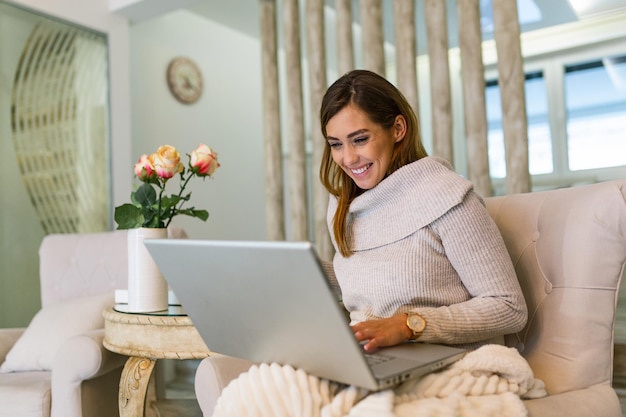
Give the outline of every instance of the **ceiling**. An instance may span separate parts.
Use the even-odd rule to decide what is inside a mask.
[[[126,16],[134,22],[144,21],[175,10],[186,10],[253,37],[259,37],[259,0],[175,0],[109,0],[110,9],[114,12]],[[626,10],[626,0],[517,0],[521,31],[526,32],[581,20],[597,15]],[[427,39],[423,8],[424,0],[416,0],[416,22],[418,54],[427,53]],[[448,17],[448,35],[450,47],[455,47],[458,43],[456,19],[456,0],[445,0]],[[491,39],[493,34],[492,9],[491,0],[480,0],[483,36],[485,40]],[[394,36],[392,0],[382,0],[385,42],[393,43]],[[353,10],[353,19],[357,24],[360,19],[360,0],[352,0]],[[324,0],[328,8],[333,8],[336,0]],[[307,0],[298,0],[302,9]],[[275,0],[279,9],[282,0]],[[327,32],[330,28],[332,34],[333,28],[327,27]]]
[[[529,31],[575,21],[599,14],[609,13],[621,9],[626,9],[626,0],[517,0],[522,32]],[[188,10],[254,37],[259,37],[259,0],[200,0],[187,7]],[[423,9],[423,0],[416,0],[416,19],[418,46],[418,51],[426,51],[426,36]],[[457,42],[456,23],[456,0],[446,0],[447,12],[449,16],[448,25],[450,46],[455,46]],[[491,0],[480,0],[483,23],[483,35],[485,39],[490,39],[492,30],[491,17]],[[393,27],[387,16],[392,16],[392,0],[383,0],[383,15],[385,19],[385,39],[393,42]],[[359,0],[353,0],[353,18],[357,23],[359,19]],[[334,7],[334,0],[324,0],[329,7]],[[307,0],[299,0],[303,4]]]

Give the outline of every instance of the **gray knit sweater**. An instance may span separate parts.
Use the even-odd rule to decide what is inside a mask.
[[[401,168],[353,201],[350,207],[347,225],[353,254],[346,259],[337,252],[332,263],[343,301],[353,322],[387,317],[414,310],[426,319],[427,325],[420,341],[476,346],[503,335],[520,331],[527,319],[527,308],[512,263],[497,227],[490,217],[481,198],[474,192],[472,184],[453,171],[447,162],[433,157],[427,157]],[[331,197],[328,212],[328,223],[331,231],[337,200]]]

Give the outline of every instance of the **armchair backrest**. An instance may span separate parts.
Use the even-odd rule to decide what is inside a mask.
[[[547,191],[486,198],[487,208],[500,229],[512,259],[528,305],[530,319],[521,333],[507,337],[507,344],[518,348],[530,364],[536,376],[544,381],[550,395],[600,384],[610,384],[612,380],[615,312],[618,296],[618,291],[626,260],[626,180],[615,180],[601,183]]]
[[[108,292],[113,293],[115,289],[127,289],[128,283],[127,230],[117,230],[107,232],[72,234],[53,234],[45,236],[39,249],[41,296],[42,307],[58,302],[81,296],[87,296],[103,294]],[[187,234],[180,228],[169,228],[168,233],[169,238],[184,238]]]

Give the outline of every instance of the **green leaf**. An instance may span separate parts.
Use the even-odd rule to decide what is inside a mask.
[[[153,186],[147,183],[143,183],[137,190],[134,194],[134,198],[140,205],[144,206],[150,206],[157,203],[157,194]]]
[[[161,203],[161,207],[164,209],[168,209],[177,205],[181,199],[181,198],[175,195],[170,195],[172,196],[164,196],[162,199]]]
[[[144,224],[144,217],[141,209],[132,204],[127,203],[122,205],[115,208],[114,218],[118,225],[118,229],[130,229],[140,227]]]
[[[186,209],[180,210],[179,209],[178,214],[188,215],[187,216],[198,218],[203,221],[204,221],[208,220],[209,214],[207,210],[198,210],[190,208],[191,209]]]

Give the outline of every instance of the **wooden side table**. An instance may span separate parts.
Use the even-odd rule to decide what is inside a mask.
[[[105,348],[116,353],[129,356],[122,372],[119,389],[119,407],[120,417],[143,417],[145,412],[145,403],[148,384],[157,359],[201,359],[209,356],[210,352],[189,318],[179,307],[171,306],[169,311],[156,314],[136,314],[123,312],[125,306],[118,306],[103,311],[105,322],[105,336],[103,342]]]

